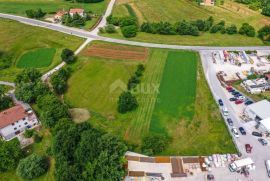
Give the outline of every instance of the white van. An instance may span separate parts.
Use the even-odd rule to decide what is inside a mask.
[[[265,163],[268,176],[270,177],[270,160],[266,160]]]
[[[225,106],[223,107],[222,108],[222,112],[224,116],[228,116],[229,114],[228,110]]]

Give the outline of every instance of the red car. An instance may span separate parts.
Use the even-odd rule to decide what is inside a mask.
[[[244,101],[239,99],[235,101],[235,104],[242,104],[243,102]]]
[[[245,144],[245,148],[247,153],[251,153],[252,149],[252,146],[249,144]]]
[[[226,90],[230,91],[230,90],[234,89],[230,86],[229,86],[225,88],[227,89]]]

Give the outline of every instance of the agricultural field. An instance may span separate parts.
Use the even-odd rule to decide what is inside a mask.
[[[55,54],[56,50],[55,48],[41,48],[43,49],[38,49],[31,51],[29,51],[22,55],[19,60],[16,66],[19,68],[38,68],[47,67],[51,64]]]
[[[49,2],[46,0],[0,0],[0,12],[5,13],[14,14],[24,16],[26,16],[25,11],[29,9],[36,9],[40,8],[44,11],[50,14],[51,13],[55,13],[57,10],[73,8],[82,8],[86,10],[87,12],[92,11],[92,12],[100,15],[104,12],[109,1],[110,0],[104,0],[103,2],[97,3],[78,3],[70,1],[60,0],[50,0]]]
[[[232,1],[226,0],[225,1],[224,5],[219,5],[212,7],[201,6],[197,5],[195,1],[181,0],[173,0],[169,3],[165,3],[161,0],[117,0],[113,13],[114,16],[136,16],[140,25],[145,21],[154,22],[166,21],[172,23],[183,20],[189,20],[206,19],[211,16],[213,17],[216,23],[222,20],[226,21],[226,25],[234,24],[239,28],[244,23],[249,23],[257,30],[263,26],[270,23],[270,18],[265,16],[261,15],[259,11],[253,11],[246,6]],[[207,32],[203,33],[198,37],[173,35],[161,35],[139,32],[135,38],[131,38],[131,40],[138,41],[170,44],[191,45],[227,46],[236,46],[259,45],[265,45],[258,37],[252,38],[240,35],[225,35],[219,33],[215,34],[211,34]],[[106,34],[103,36],[110,36],[116,38],[123,38],[123,37],[119,30],[117,34]]]
[[[16,22],[10,20],[0,19],[0,50],[7,53],[11,55],[9,68],[2,69],[0,72],[0,76],[2,81],[10,81],[12,82],[18,72],[22,71],[22,67],[40,67],[39,69],[42,73],[47,71],[61,62],[60,54],[63,48],[68,48],[74,50],[78,48],[83,41],[83,39],[76,37],[53,31],[41,28],[31,26]],[[40,53],[47,54],[37,61],[36,58]],[[49,55],[47,51],[51,52]]]
[[[147,49],[148,53],[147,60],[143,61],[146,68],[142,79],[137,91],[134,92],[139,104],[138,109],[130,113],[124,114],[119,114],[116,109],[118,97],[124,88],[129,78],[134,72],[137,65],[143,62],[139,60],[117,59],[112,53],[110,58],[107,53],[104,57],[86,54],[93,47],[103,47],[106,49],[109,45],[112,50],[118,50],[120,45],[98,42],[94,42],[85,49],[79,56],[77,63],[72,66],[74,72],[68,82],[69,88],[64,97],[65,101],[72,107],[85,109],[90,112],[90,117],[89,121],[93,126],[122,137],[130,143],[140,146],[142,138],[147,135],[155,133],[168,135],[172,138],[172,142],[162,155],[202,155],[214,153],[222,153],[235,152],[235,149],[224,123],[219,113],[218,108],[209,90],[203,75],[203,71],[197,53],[186,51],[172,51],[164,49]],[[138,47],[122,46],[121,51],[135,52],[141,49]]]

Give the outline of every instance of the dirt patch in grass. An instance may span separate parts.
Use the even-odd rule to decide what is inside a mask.
[[[86,109],[78,108],[74,108],[69,110],[72,118],[75,123],[80,123],[86,121],[91,117],[89,111]]]
[[[111,46],[103,44],[96,44],[86,49],[82,52],[82,55],[87,56],[91,56],[96,57],[113,59],[130,60],[135,60],[144,61],[147,59],[148,55],[148,50],[147,48],[137,47],[124,46],[120,45]]]

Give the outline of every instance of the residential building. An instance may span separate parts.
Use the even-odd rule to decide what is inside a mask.
[[[85,12],[84,9],[76,8],[72,9],[70,9],[69,12],[70,16],[74,16],[76,14],[81,15],[79,16],[83,17],[85,16]]]
[[[55,14],[54,19],[55,22],[60,22],[65,14],[67,14],[67,12],[63,10],[59,11]]]
[[[215,0],[202,0],[201,5],[210,6],[214,6],[215,4]]]
[[[1,112],[0,113],[0,134],[4,140],[8,140],[12,139],[17,135],[21,133],[26,129],[28,129],[36,126],[40,123],[39,122],[36,115],[35,114],[32,109],[28,108],[28,109],[23,106],[24,105],[19,104],[15,106]]]

